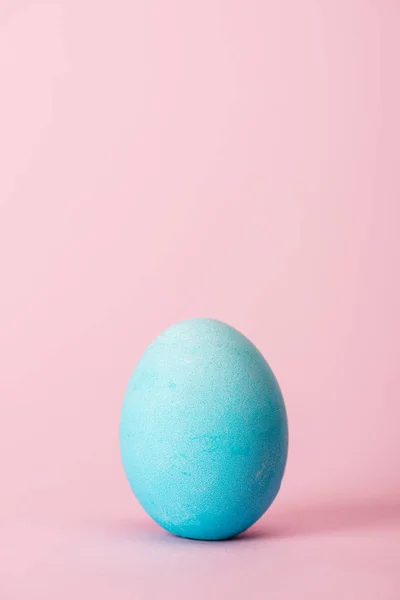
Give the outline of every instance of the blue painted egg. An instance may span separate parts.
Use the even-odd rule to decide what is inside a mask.
[[[123,403],[120,425],[120,445],[123,467],[132,490],[145,511],[160,525],[168,531],[182,537],[206,540],[227,539],[247,529],[264,514],[278,493],[286,464],[288,444],[287,416],[280,388],[268,364],[253,344],[234,328],[213,319],[190,319],[171,326],[152,342],[141,358],[130,380]]]

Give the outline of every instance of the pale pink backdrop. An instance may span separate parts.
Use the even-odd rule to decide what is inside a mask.
[[[286,2],[222,0],[101,0],[0,0],[0,531],[0,597],[5,600],[87,597],[96,593],[97,598],[218,597],[329,598],[354,598],[394,599],[400,596],[397,511],[400,500],[399,453],[400,259],[400,6],[396,0],[290,0]],[[290,457],[283,489],[272,510],[255,529],[258,534],[228,545],[195,544],[170,538],[150,523],[133,498],[120,467],[117,434],[120,405],[128,377],[149,340],[174,321],[193,316],[211,316],[231,323],[252,339],[268,359],[284,390],[290,422]]]

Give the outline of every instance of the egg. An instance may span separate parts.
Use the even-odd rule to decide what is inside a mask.
[[[264,514],[278,493],[286,465],[288,446],[288,429],[286,412],[281,391],[272,370],[256,347],[241,333],[227,324],[211,319],[198,318],[183,321],[170,326],[151,343],[140,359],[130,379],[123,402],[120,423],[120,448],[123,467],[132,490],[141,505],[152,519],[167,531],[178,536],[202,540],[228,539],[246,530]]]

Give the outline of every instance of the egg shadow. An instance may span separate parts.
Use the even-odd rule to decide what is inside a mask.
[[[244,539],[310,537],[335,533],[389,526],[396,523],[400,525],[400,499],[374,500],[367,501],[361,500],[342,503],[287,508],[270,515],[266,514],[254,527],[240,535]]]
[[[302,538],[326,535],[341,532],[361,530],[367,528],[390,526],[394,524],[400,524],[400,500],[395,500],[389,501],[363,501],[339,504],[296,507],[282,509],[266,515],[252,527],[237,536],[224,540],[196,540],[184,538],[170,534],[144,516],[140,519],[121,519],[103,522],[100,526],[104,535],[116,539],[167,546],[225,544],[233,545],[265,542],[279,539]]]
[[[361,530],[367,528],[390,526],[394,524],[400,525],[400,498],[389,501],[357,501],[339,504],[307,506],[286,508],[266,515],[253,526],[244,532],[229,539],[212,541],[189,539],[173,535],[163,530],[145,516],[140,520],[121,519],[105,522],[100,526],[104,535],[120,539],[167,546],[225,544],[233,545],[265,542],[270,540],[320,536],[341,532]]]

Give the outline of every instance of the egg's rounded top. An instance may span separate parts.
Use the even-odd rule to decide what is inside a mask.
[[[151,343],[139,361],[129,383],[123,403],[120,427],[120,443],[122,460],[128,480],[139,501],[152,518],[169,531],[183,536],[204,539],[219,539],[229,537],[247,528],[263,514],[277,494],[286,464],[288,440],[286,411],[278,383],[268,364],[254,345],[236,329],[215,319],[197,318],[179,322],[169,327]]]

